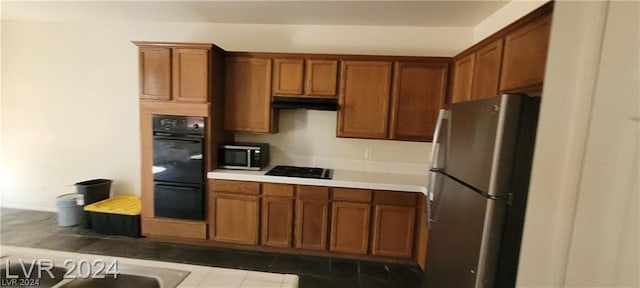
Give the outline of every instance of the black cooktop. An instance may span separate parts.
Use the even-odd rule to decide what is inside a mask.
[[[265,175],[275,176],[296,177],[306,178],[327,179],[332,179],[332,169],[327,169],[312,167],[304,167],[292,166],[278,165],[268,171]]]

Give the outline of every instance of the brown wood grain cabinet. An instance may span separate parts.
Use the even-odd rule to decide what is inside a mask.
[[[473,85],[471,99],[479,99],[496,96],[499,92],[499,83],[503,49],[503,39],[499,39],[479,49],[475,54],[475,66],[473,74]]]
[[[179,101],[208,102],[209,88],[209,54],[209,50],[202,49],[176,48],[173,51],[173,97]]]
[[[273,95],[303,95],[304,59],[273,59]]]
[[[388,126],[392,69],[392,63],[385,61],[343,61],[341,68],[340,92],[339,103],[337,137],[346,137],[382,139],[388,138]]]
[[[369,242],[371,201],[372,194],[371,190],[347,188],[333,188],[331,222],[330,247],[330,251],[354,254],[368,254]]]
[[[328,188],[316,186],[297,186],[296,189],[297,196],[296,200],[295,223],[295,248],[318,250],[327,250],[327,238],[329,210]]]
[[[305,95],[312,97],[333,98],[337,97],[336,88],[337,90],[337,82],[338,60],[326,60],[308,59],[306,62],[305,85]]]
[[[475,65],[475,58],[476,54],[472,53],[454,61],[453,76],[453,82],[451,96],[451,103],[463,102],[471,99],[473,80],[473,76]]]
[[[502,64],[502,76],[500,80],[500,90],[510,92],[520,89],[524,89],[541,84],[544,78],[545,65],[549,40],[549,35],[551,23],[551,14],[547,14],[528,23],[507,35],[504,44],[504,54]]]
[[[166,43],[134,42],[139,47],[140,99],[149,100],[195,102],[205,103],[209,101],[211,85],[211,52],[214,46],[210,44]]]
[[[391,139],[402,140],[428,141],[432,140],[433,134],[437,119],[439,109],[443,106],[447,92],[448,63],[396,62],[394,66],[394,71],[391,116]]]
[[[263,191],[261,223],[261,243],[266,246],[283,247],[292,247],[294,198],[294,185],[281,184],[263,183]]]
[[[171,100],[171,48],[147,47],[139,47],[139,73],[140,81],[139,86],[141,99],[156,100]]]
[[[210,238],[215,241],[238,244],[242,244],[257,245],[259,232],[259,196],[240,195],[216,193],[210,193],[209,205],[210,211],[209,210]]]
[[[246,57],[229,57],[226,59],[225,96],[225,111],[224,126],[226,130],[236,132],[271,133],[277,133],[276,116],[271,108],[271,59],[254,58]]]
[[[394,206],[390,205],[376,204],[374,214],[373,242],[372,255],[396,257],[403,257],[407,258],[412,256],[413,247],[414,243],[415,207],[411,206]]]

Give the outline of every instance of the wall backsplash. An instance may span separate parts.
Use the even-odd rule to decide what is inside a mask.
[[[280,110],[279,133],[275,134],[247,134],[241,133],[235,134],[235,141],[242,142],[263,142],[270,143],[271,164],[291,163],[297,165],[311,165],[337,169],[358,170],[403,173],[425,173],[430,153],[431,143],[397,141],[341,138],[336,138],[337,111],[297,110]],[[365,159],[365,151],[369,147],[373,152],[370,160]]]

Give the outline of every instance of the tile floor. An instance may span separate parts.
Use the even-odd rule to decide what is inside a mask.
[[[90,254],[104,255],[149,260],[163,261],[223,268],[228,268],[277,273],[294,274],[299,275],[299,287],[304,288],[327,287],[421,287],[422,273],[418,265],[407,265],[295,255],[251,252],[225,249],[153,242],[143,238],[136,238],[99,234],[93,231],[76,227],[58,227],[55,213],[47,212],[1,208],[0,244],[9,245]]]

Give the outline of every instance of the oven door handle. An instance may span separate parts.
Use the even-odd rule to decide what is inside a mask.
[[[202,141],[203,140],[197,139],[191,140],[187,140],[171,138],[158,137],[154,137],[154,140],[157,140],[165,142],[176,143],[201,143]]]
[[[195,187],[191,187],[179,186],[160,184],[156,184],[156,186],[160,187],[173,189],[177,190],[181,190],[190,191],[198,190],[201,188]]]

